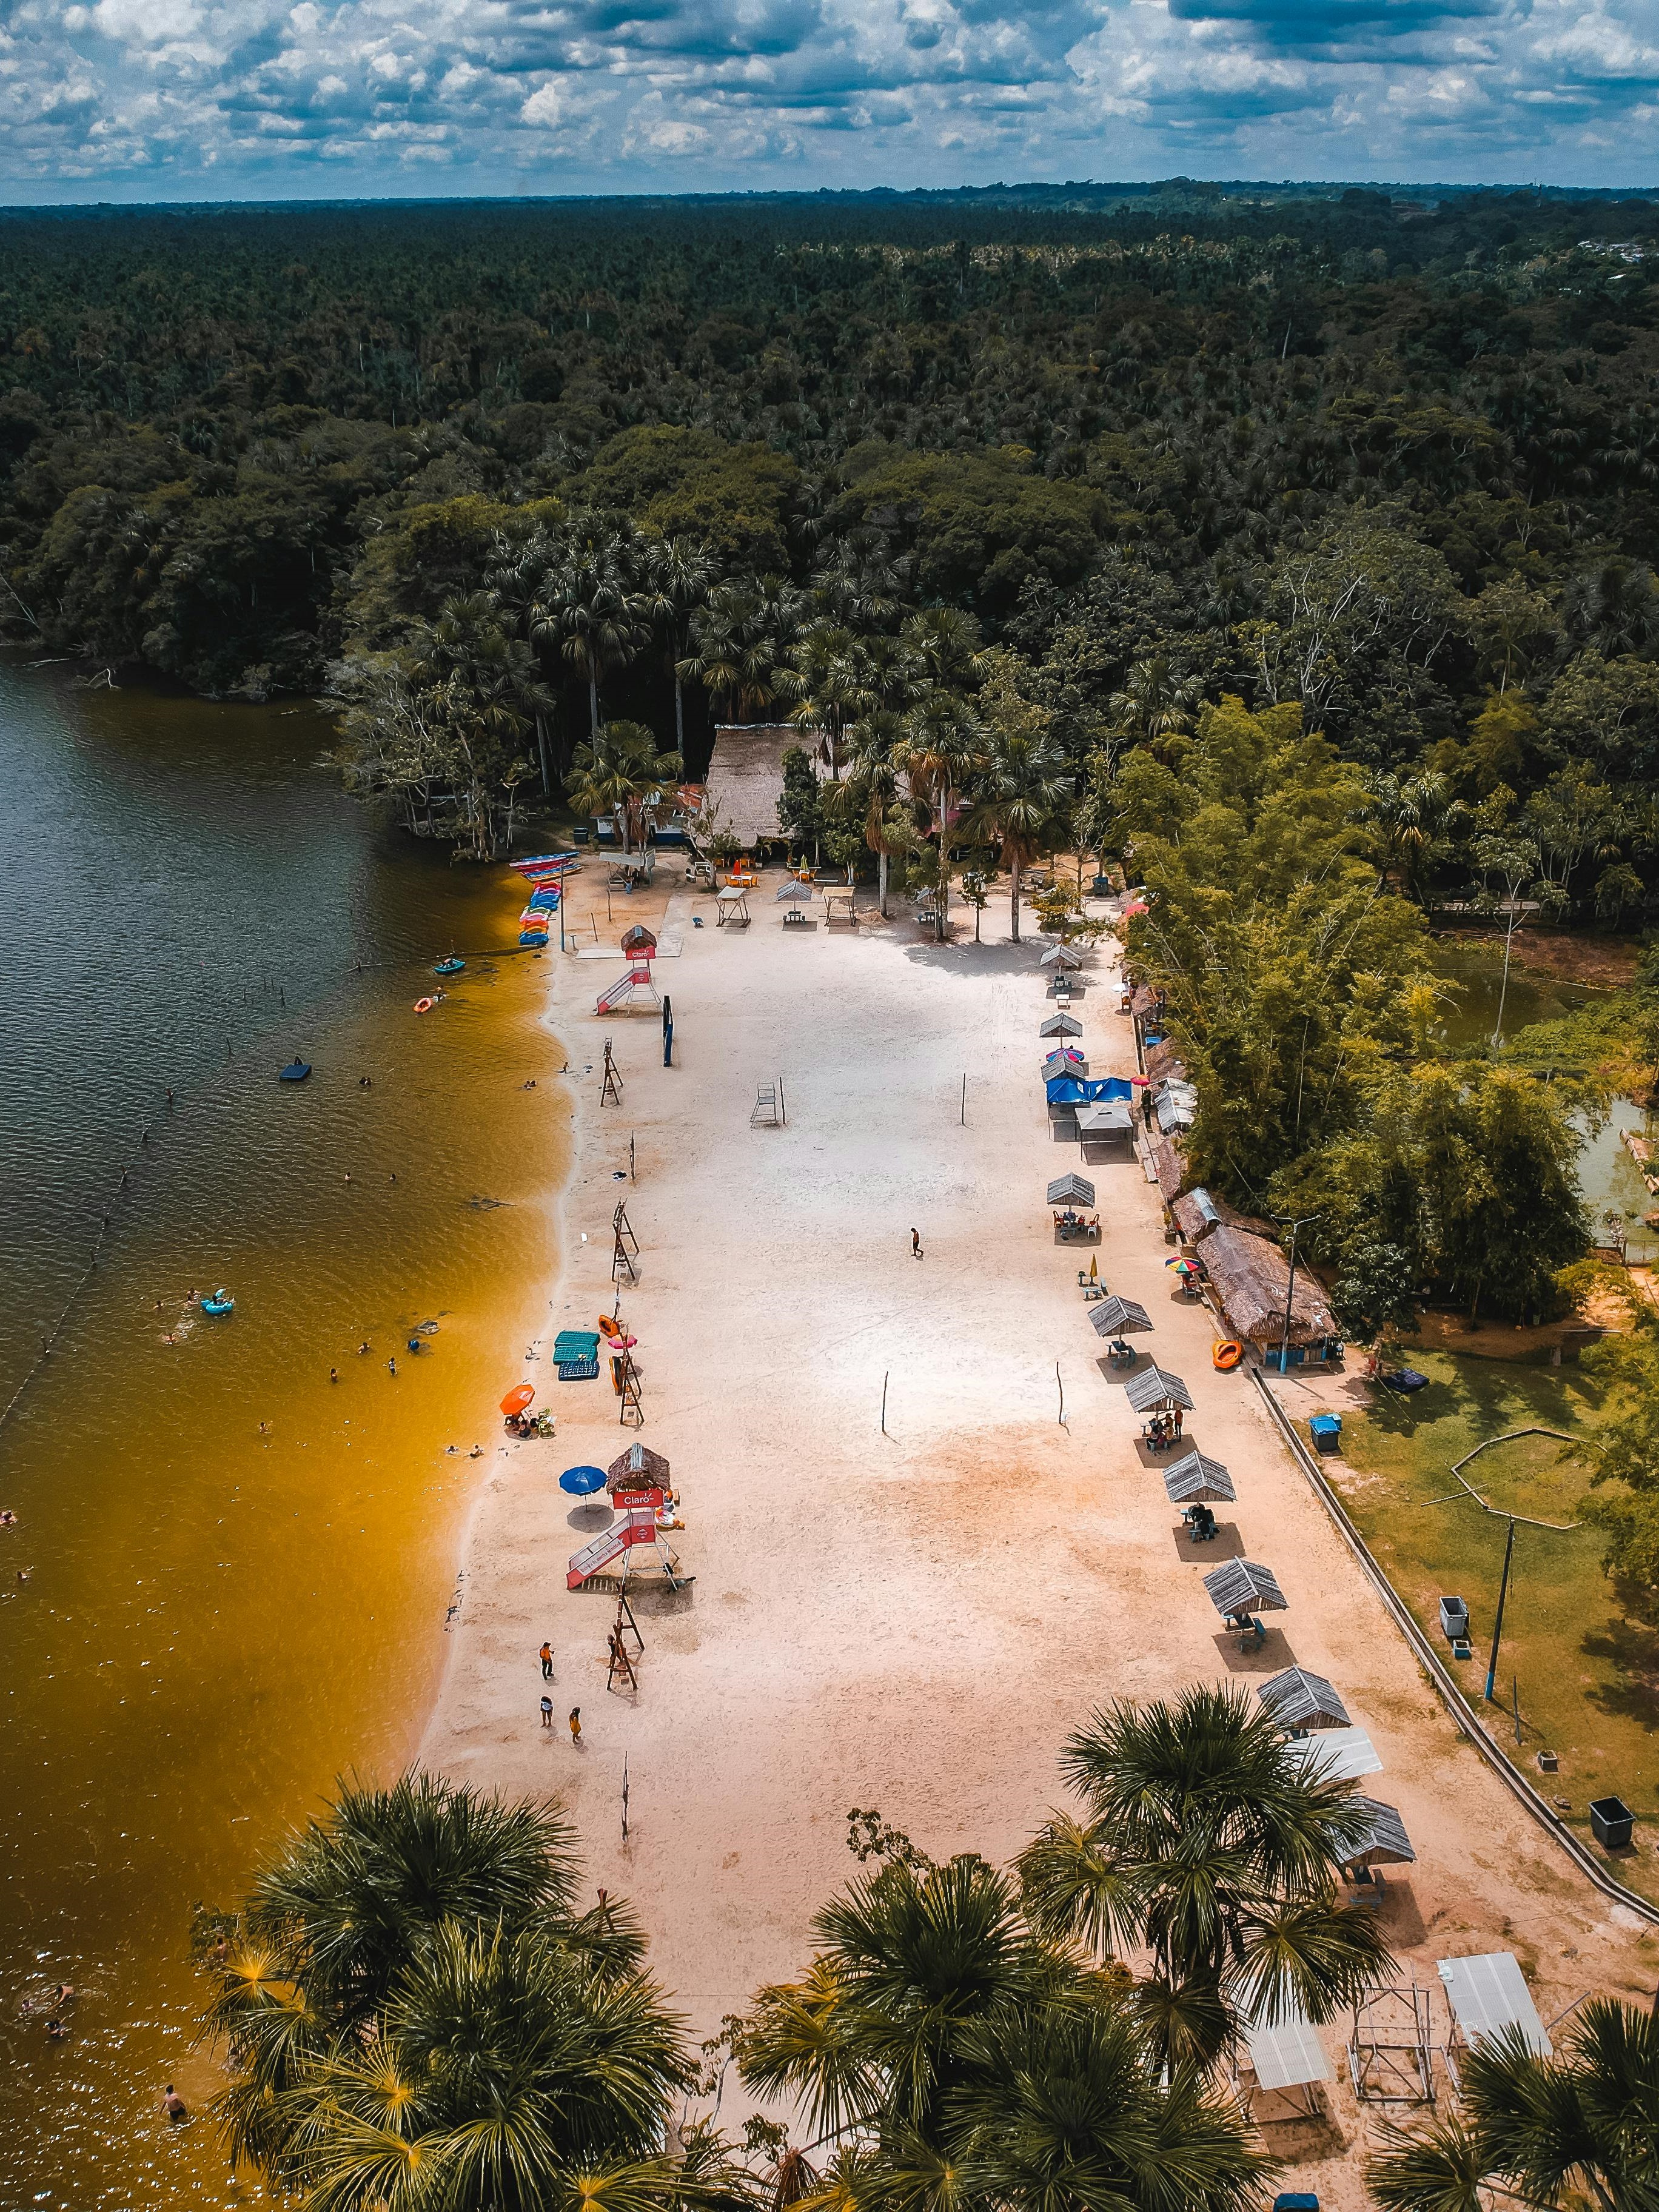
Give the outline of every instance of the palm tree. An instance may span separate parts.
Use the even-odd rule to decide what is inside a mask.
[[[203,2015],[205,2033],[224,2045],[231,2081],[215,2106],[235,2162],[249,2160],[286,2186],[331,2103],[336,2069],[369,2063],[383,2045],[386,2021],[410,1981],[458,1932],[482,1931],[507,1948],[522,1943],[568,1960],[572,1973],[598,1988],[634,1984],[645,1945],[629,1913],[616,1903],[586,1916],[575,1912],[579,1871],[574,1832],[557,1809],[527,1802],[513,1804],[429,1775],[408,1774],[389,1790],[345,1789],[326,1820],[310,1822],[261,1871],[239,1911],[199,1920],[195,1948],[211,1990]]]
[[[1132,665],[1122,689],[1110,696],[1109,709],[1113,717],[1138,739],[1151,741],[1189,732],[1201,698],[1201,687],[1191,680],[1177,678],[1166,658],[1155,656]]]
[[[763,1990],[733,2039],[739,2070],[751,2089],[797,2100],[817,2136],[846,2143],[811,2202],[823,2212],[854,2212],[877,2204],[938,2212],[973,2206],[1044,2212],[1068,2206],[1194,2207],[1239,2212],[1270,2163],[1249,2144],[1243,2121],[1187,2069],[1161,2086],[1126,1993],[1127,1977],[1090,1968],[1067,1944],[1044,1936],[1023,1914],[1016,1885],[973,1854],[936,1866],[899,1838],[903,1852],[832,1900],[813,1923],[821,1947],[800,1983]]]
[[[1087,1820],[1054,1814],[1019,1859],[1027,1911],[1052,1935],[1083,1940],[1109,1956],[1126,1944],[1142,1943],[1153,1954],[1155,1973],[1136,1995],[1144,2018],[1169,2063],[1214,2063],[1247,2019],[1274,2019],[1297,2007],[1316,2022],[1330,2019],[1385,1976],[1391,1956],[1370,1916],[1336,1902],[1335,1880],[1351,1844],[1350,1785],[1310,1778],[1267,1718],[1229,1690],[1195,1686],[1173,1704],[1114,1705],[1066,1742],[1061,1771],[1086,1804]]]
[[[788,719],[804,728],[822,730],[828,739],[831,776],[837,773],[839,744],[846,725],[876,708],[878,695],[868,684],[860,641],[849,631],[826,621],[811,623],[790,648],[787,668],[778,672],[778,690],[796,701]]]
[[[1535,2206],[1558,2207],[1589,2197],[1604,2212],[1652,2212],[1659,2203],[1659,2021],[1614,1999],[1595,1999],[1583,2008],[1560,2055],[1547,2060],[1531,2050],[1517,2029],[1479,2045],[1460,2062],[1462,2110],[1419,2136],[1401,2130],[1367,2171],[1370,2193],[1386,2212],[1483,2212],[1491,2191]]]
[[[1000,653],[992,657],[991,672],[978,699],[987,737],[987,759],[963,830],[972,841],[999,843],[1011,878],[1011,936],[1018,943],[1022,871],[1063,829],[1062,811],[1075,786],[1052,729],[1052,712],[1022,697],[1012,655]]]
[[[707,544],[683,534],[653,540],[646,548],[643,567],[646,582],[645,602],[648,611],[665,632],[675,695],[676,750],[684,758],[683,662],[685,624],[690,615],[705,604],[719,573],[718,562]]]
[[[448,598],[417,649],[414,680],[425,690],[434,726],[446,732],[453,751],[453,780],[461,787],[461,817],[472,854],[480,860],[493,858],[497,837],[493,793],[520,768],[514,750],[538,714],[551,709],[551,696],[540,681],[531,649],[502,628],[496,603],[489,593],[479,592]]]
[[[906,732],[902,717],[889,709],[878,709],[856,720],[845,733],[849,751],[842,777],[824,786],[823,800],[826,811],[836,816],[846,811],[861,817],[865,842],[878,858],[878,912],[887,919],[890,866],[892,855],[910,849],[915,842],[915,823],[902,801],[902,779],[896,758]]]
[[[949,854],[959,794],[982,768],[986,758],[978,719],[970,703],[958,694],[937,687],[926,691],[905,719],[904,734],[895,751],[895,765],[906,775],[915,796],[928,809],[937,842],[939,875],[936,933],[940,943],[948,939]]]
[[[561,659],[589,689],[590,737],[596,738],[599,730],[599,689],[607,673],[631,664],[650,639],[651,619],[648,599],[638,585],[632,527],[586,520],[570,527],[553,563],[537,581],[526,614],[532,637],[551,644]]]
[[[679,678],[697,681],[708,693],[739,715],[752,714],[770,704],[780,689],[779,672],[799,627],[800,596],[785,579],[769,576],[713,587],[704,605],[692,613],[690,623],[690,653],[675,665]]]
[[[621,831],[624,855],[636,842],[643,842],[647,825],[684,774],[684,762],[678,753],[659,753],[653,733],[644,725],[624,720],[606,723],[588,743],[575,747],[566,793],[573,809],[584,816],[614,817]]]

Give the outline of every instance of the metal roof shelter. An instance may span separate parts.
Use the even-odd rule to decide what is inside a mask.
[[[1297,2110],[1297,2117],[1310,2116],[1317,2109],[1309,2092],[1313,2084],[1331,2079],[1331,2069],[1314,2025],[1298,2008],[1272,2024],[1253,2020],[1245,2025],[1245,2039],[1259,2088],[1285,2095]]]
[[[1154,1363],[1140,1374],[1127,1378],[1125,1382],[1126,1395],[1133,1411],[1142,1414],[1177,1405],[1188,1411],[1194,1410],[1194,1401],[1182,1379],[1160,1368]]]
[[[1291,1668],[1274,1676],[1259,1686],[1257,1695],[1271,1717],[1279,1726],[1301,1729],[1349,1726],[1350,1717],[1341,1698],[1328,1680],[1301,1668]]]
[[[1162,1470],[1167,1497],[1172,1504],[1237,1501],[1237,1492],[1227,1468],[1194,1450]]]
[[[1237,1558],[1225,1562],[1203,1577],[1204,1584],[1218,1611],[1225,1615],[1236,1615],[1256,1610],[1287,1609],[1287,1602],[1272,1571],[1258,1563]]]
[[[1358,1794],[1350,1799],[1344,1809],[1348,1834],[1342,1848],[1343,1863],[1356,1866],[1415,1863],[1416,1855],[1397,1809]]]
[[[1325,1782],[1348,1781],[1382,1771],[1382,1762],[1365,1730],[1357,1725],[1323,1732],[1316,1738],[1298,1739],[1287,1747],[1310,1778]]]
[[[1067,1203],[1091,1206],[1096,1203],[1096,1189],[1091,1181],[1074,1173],[1069,1173],[1049,1183],[1047,1188],[1047,1203],[1051,1206]]]
[[[1103,1335],[1115,1334],[1126,1330],[1151,1329],[1154,1327],[1146,1309],[1136,1302],[1114,1294],[1092,1304],[1089,1310],[1089,1317],[1097,1332]]]
[[[1057,1013],[1047,1018],[1042,1024],[1039,1034],[1041,1038],[1062,1037],[1078,1037],[1083,1034],[1083,1024],[1067,1013]]]
[[[1081,1051],[1068,1046],[1057,1048],[1048,1055],[1042,1063],[1042,1074],[1045,1081],[1061,1075],[1086,1078],[1089,1073],[1087,1061]]]
[[[1076,1121],[1079,1133],[1085,1137],[1133,1133],[1133,1111],[1126,1103],[1109,1102],[1084,1106],[1077,1112]]]
[[[811,883],[803,883],[797,878],[793,878],[780,888],[775,895],[775,902],[788,902],[793,905],[803,905],[810,903],[816,892],[816,885]]]
[[[1509,2028],[1520,2028],[1531,2051],[1546,2058],[1553,2055],[1553,2044],[1542,2024],[1516,1959],[1509,1952],[1448,1959],[1437,1963],[1457,2031],[1471,2048]]]
[[[1062,944],[1056,944],[1048,948],[1041,956],[1039,966],[1045,968],[1061,966],[1075,969],[1081,965],[1083,957],[1071,947]]]

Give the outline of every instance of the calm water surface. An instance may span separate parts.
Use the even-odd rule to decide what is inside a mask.
[[[158,2094],[172,2078],[194,2106],[215,2084],[210,2060],[188,2050],[193,1989],[185,1955],[192,1904],[230,1897],[258,1854],[346,1769],[387,1774],[408,1755],[441,1665],[474,1441],[491,1443],[494,1401],[544,1316],[568,1126],[558,1055],[540,1022],[543,965],[513,954],[517,878],[449,865],[346,799],[317,759],[328,732],[313,713],[70,690],[61,670],[0,665],[0,914],[8,973],[0,1000],[0,1406],[24,1382],[73,1293],[63,1328],[0,1431],[0,1500],[20,1521],[0,1534],[0,2206],[167,2207],[243,2202],[207,2125],[167,2129]],[[69,2039],[52,2042],[30,2001],[62,1979],[80,1990]],[[431,961],[456,946],[471,957],[442,1006],[413,1017]],[[190,1297],[223,1282],[237,1298],[233,1318],[204,1320]],[[296,1052],[316,1067],[303,1086],[275,1080]]]

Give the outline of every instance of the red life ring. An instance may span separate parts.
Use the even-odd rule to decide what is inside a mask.
[[[432,1010],[436,1002],[434,999],[428,997],[424,997],[415,1002],[414,1010],[416,1014],[422,1014]]]
[[[1242,1343],[1235,1340],[1219,1340],[1212,1346],[1212,1365],[1219,1371],[1231,1371],[1239,1366],[1244,1356],[1244,1349]]]

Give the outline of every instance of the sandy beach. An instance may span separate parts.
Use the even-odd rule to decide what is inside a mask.
[[[550,1025],[570,1056],[577,1147],[545,1336],[611,1310],[611,1211],[623,1194],[641,1250],[621,1310],[639,1340],[645,1426],[623,1429],[609,1381],[560,1385],[545,1358],[522,1367],[559,1418],[556,1439],[502,1446],[483,1478],[467,1534],[466,1597],[423,1756],[459,1778],[562,1798],[586,1838],[593,1882],[633,1898],[652,1933],[652,1966],[701,2033],[807,1960],[812,1913],[848,1873],[847,1812],[872,1806],[938,1856],[969,1848],[1005,1859],[1059,1799],[1056,1749],[1097,1702],[1166,1694],[1194,1680],[1255,1681],[1293,1663],[1330,1677],[1385,1762],[1361,1787],[1401,1812],[1418,1863],[1389,1871],[1383,1925],[1446,2026],[1436,1959],[1504,1948],[1517,1953],[1546,2021],[1585,1991],[1652,1992],[1659,1946],[1589,1886],[1462,1742],[1271,1427],[1248,1376],[1212,1370],[1212,1317],[1176,1291],[1157,1194],[1127,1152],[1095,1163],[1104,1280],[1150,1309],[1156,1333],[1136,1340],[1193,1390],[1187,1438],[1230,1468],[1239,1492],[1215,1545],[1190,1547],[1079,1294],[1079,1248],[1055,1244],[1043,1185],[1081,1158],[1051,1136],[1038,1077],[1048,997],[1036,943],[1009,944],[1006,897],[940,947],[904,915],[881,925],[860,893],[860,926],[787,929],[765,876],[748,931],[716,929],[713,901],[675,887],[623,905],[684,948],[659,969],[677,1019],[675,1066],[665,1069],[655,1010],[595,1018],[593,998],[623,963],[550,956]],[[640,1613],[646,1643],[638,1695],[606,1692],[607,1597],[565,1589],[566,1560],[603,1522],[557,1489],[562,1468],[611,1462],[635,1435],[671,1460],[688,1526],[676,1542],[692,1589]],[[1324,2028],[1330,2123],[1271,2127],[1268,2138],[1330,2205],[1361,2205],[1360,2156],[1377,2114],[1349,2093],[1340,2020]],[[1289,1598],[1261,1650],[1243,1657],[1202,1589],[1202,1572],[1238,1551],[1272,1566]],[[1073,1006],[1093,1074],[1133,1072],[1106,939]],[[787,1126],[750,1127],[757,1083],[782,1078]],[[555,1729],[542,1728],[538,1645],[556,1647]],[[599,1103],[602,1042],[611,1037],[624,1086],[620,1106]],[[632,1832],[620,1833],[625,1760]],[[580,1749],[563,1723],[581,1706]]]

